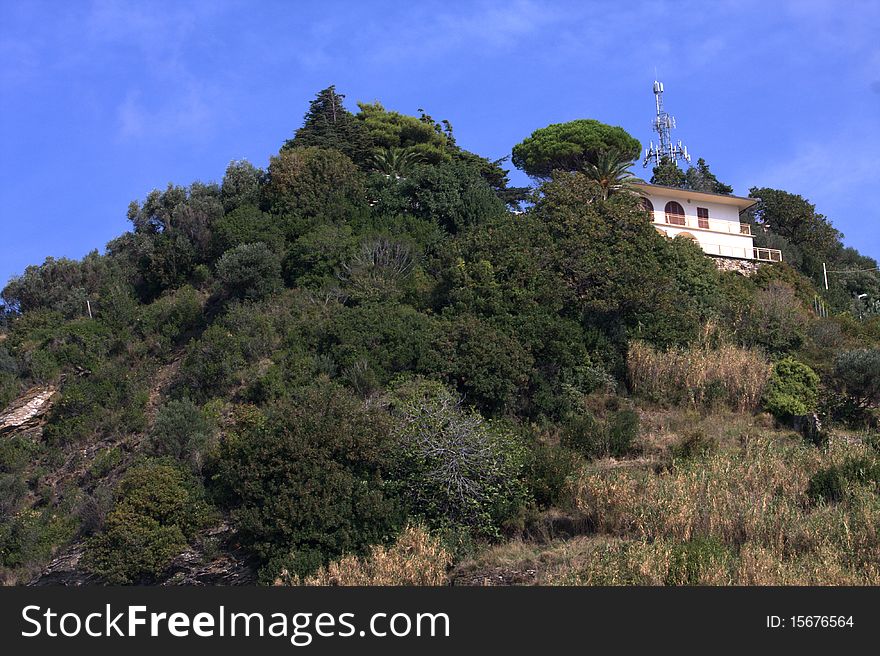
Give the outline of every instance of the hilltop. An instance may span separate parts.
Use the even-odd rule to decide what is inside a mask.
[[[541,129],[513,148],[513,162],[534,177],[535,187],[511,188],[503,165],[461,148],[449,123],[362,103],[353,114],[332,86],[316,95],[301,125],[264,168],[234,160],[220,183],[171,185],[129,205],[130,230],[81,260],[51,259],[28,268],[4,288],[0,332],[0,567],[4,583],[411,584],[879,584],[880,510],[880,278],[876,262],[842,245],[840,232],[806,199],[782,190],[755,187],[748,194],[755,202],[740,217],[759,247],[783,253],[784,262],[761,263],[749,277],[720,269],[694,242],[658,235],[626,170],[640,144],[623,130],[588,119]],[[686,172],[665,161],[654,170],[654,183],[719,194],[731,193],[702,160]],[[835,272],[827,289],[823,269]]]

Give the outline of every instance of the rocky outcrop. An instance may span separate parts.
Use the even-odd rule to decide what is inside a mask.
[[[10,436],[16,433],[38,431],[45,421],[45,416],[55,402],[57,389],[51,386],[33,387],[13,401],[0,415],[0,437]]]
[[[162,585],[251,585],[256,583],[256,572],[235,542],[235,532],[228,524],[224,523],[207,531],[202,535],[198,546],[187,549],[174,559],[163,577]],[[215,550],[211,546],[216,547],[216,553],[209,553]]]
[[[188,548],[173,560],[158,581],[152,583],[161,585],[254,585],[257,579],[255,569],[239,548],[235,539],[235,532],[228,524],[224,523],[201,533],[195,546]],[[104,583],[101,579],[87,572],[81,562],[85,549],[85,541],[79,541],[66,549],[53,559],[28,585],[33,586],[63,586],[100,585]]]
[[[80,567],[80,562],[85,550],[85,542],[79,542],[70,546],[53,559],[34,580],[27,584],[33,586],[69,586],[74,587],[78,586],[100,584],[100,580]]]

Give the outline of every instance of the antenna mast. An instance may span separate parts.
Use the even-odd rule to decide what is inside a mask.
[[[675,119],[663,109],[662,96],[664,90],[663,83],[655,80],[653,84],[653,92],[655,96],[656,108],[656,115],[651,129],[658,133],[658,145],[651,141],[650,146],[645,152],[643,166],[647,167],[651,162],[658,166],[663,158],[667,158],[671,161],[681,160],[689,162],[691,158],[686,146],[682,145],[681,141],[673,144],[671,136],[671,130],[676,127]]]

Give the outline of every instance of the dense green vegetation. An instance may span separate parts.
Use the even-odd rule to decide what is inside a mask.
[[[247,162],[231,162],[220,184],[170,185],[129,206],[130,231],[79,261],[52,259],[28,268],[4,288],[0,336],[0,407],[31,386],[51,385],[60,390],[39,439],[0,436],[0,570],[7,582],[27,580],[68,544],[84,545],[83,567],[109,583],[157,582],[182,550],[202,544],[206,530],[226,520],[263,581],[328,576],[338,558],[359,567],[407,535],[444,566],[514,536],[533,535],[545,515],[568,507],[592,529],[614,531],[634,516],[638,488],[657,495],[700,476],[707,457],[718,472],[726,471],[716,438],[690,428],[674,446],[652,447],[650,413],[690,411],[694,424],[713,413],[773,413],[768,429],[790,434],[793,419],[816,411],[829,434],[841,430],[865,442],[859,453],[817,460],[828,440],[789,446],[808,472],[786,504],[835,504],[841,513],[877,506],[876,425],[880,391],[880,275],[866,271],[838,277],[828,292],[817,284],[823,261],[838,270],[876,268],[876,262],[842,246],[839,233],[808,201],[781,190],[752,189],[761,200],[744,220],[766,228],[757,239],[783,250],[788,264],[767,265],[751,278],[720,272],[691,241],[665,239],[650,225],[620,166],[638,153],[638,142],[620,128],[586,120],[539,129],[513,150],[513,162],[542,182],[532,190],[510,188],[502,164],[462,149],[448,121],[402,115],[373,102],[351,114],[332,86],[312,101],[303,125],[262,170]],[[745,558],[753,545],[713,531],[665,532],[659,528],[643,538],[669,551],[665,583],[704,581],[704,568]],[[600,462],[643,459],[667,478],[621,478],[632,494],[600,505],[593,493],[616,482],[590,469]],[[670,183],[730,194],[702,162]],[[746,438],[728,456],[745,469],[758,457]],[[616,567],[642,551],[608,549]]]

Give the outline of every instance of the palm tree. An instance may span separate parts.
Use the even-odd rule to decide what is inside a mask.
[[[614,151],[600,154],[595,163],[586,163],[582,168],[582,172],[599,187],[601,200],[605,200],[611,196],[621,192],[638,193],[635,184],[637,179],[627,170],[632,166],[632,162]]]
[[[372,159],[373,169],[392,178],[399,179],[404,178],[411,174],[414,167],[424,161],[424,156],[420,153],[411,148],[407,148],[391,147],[375,153]]]

